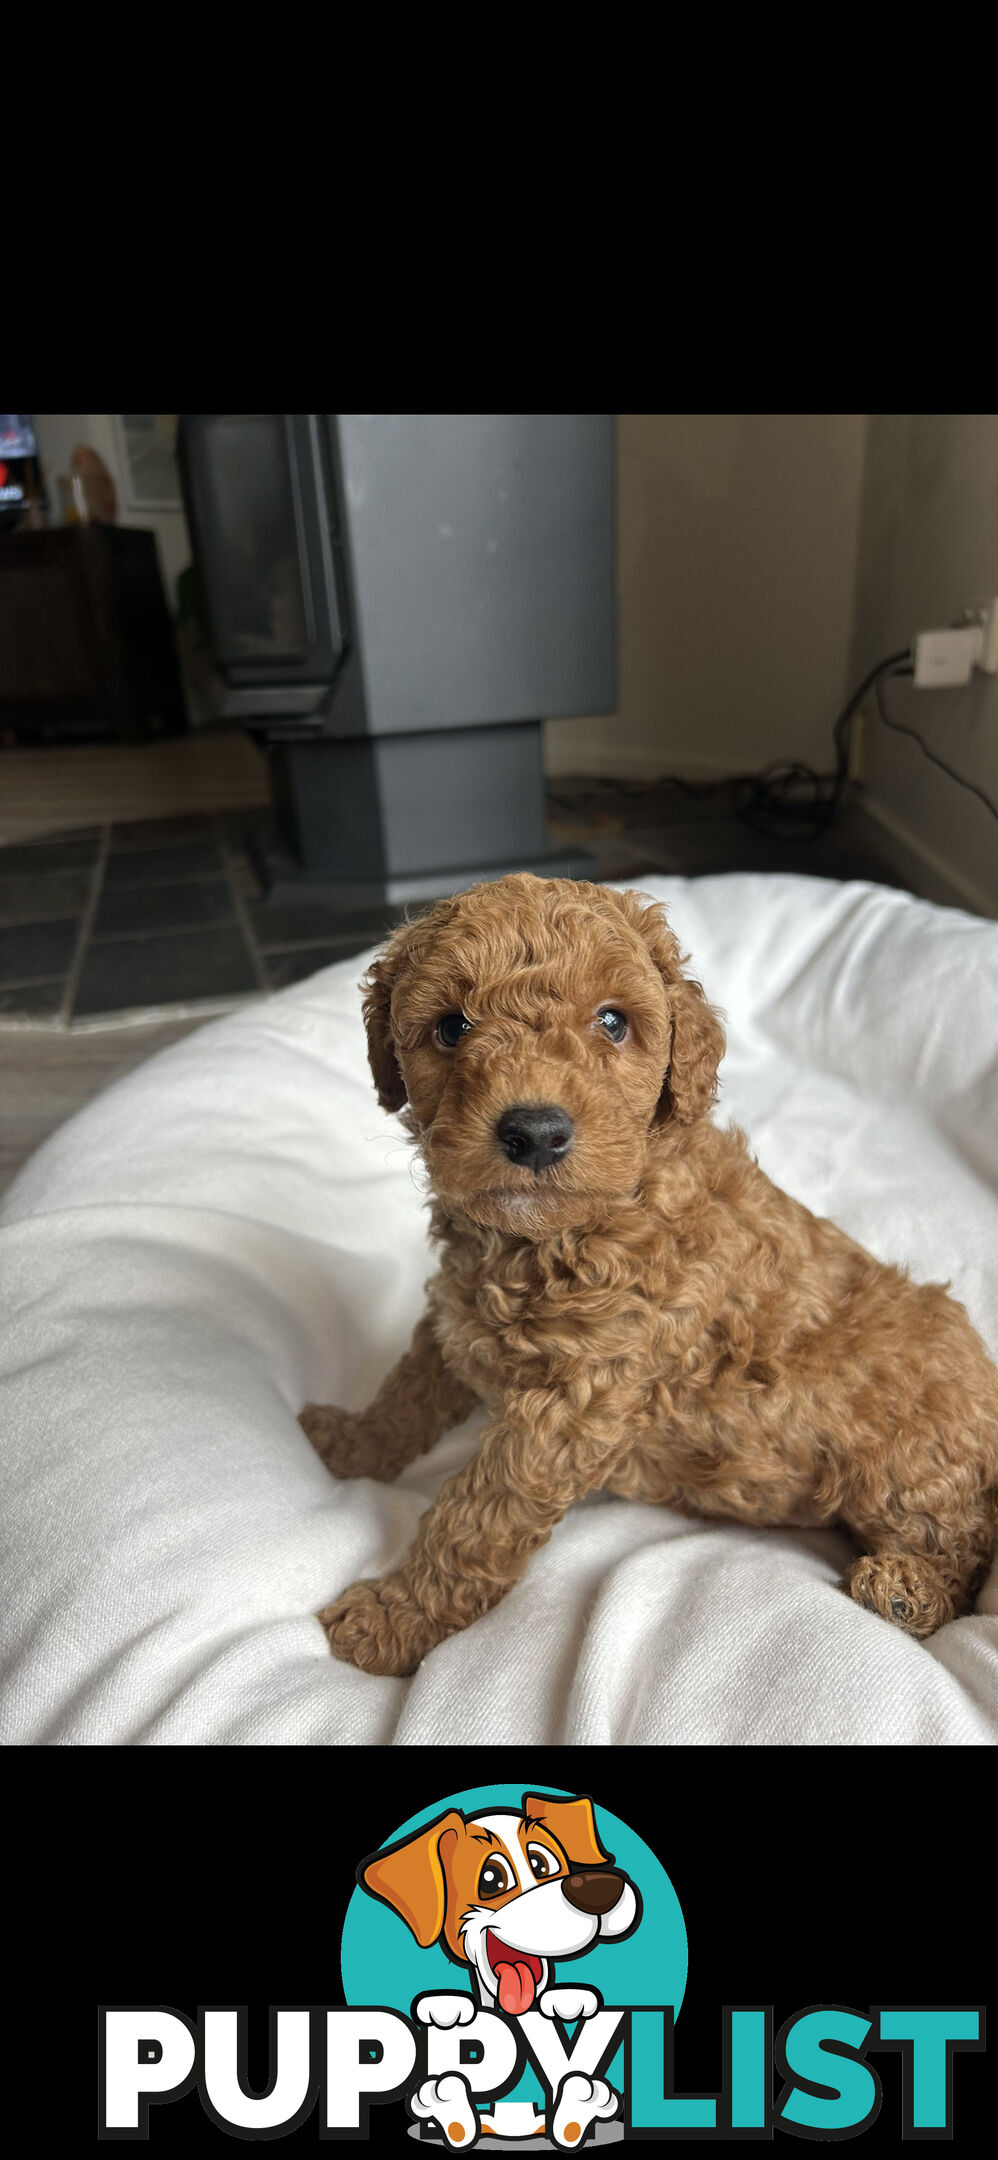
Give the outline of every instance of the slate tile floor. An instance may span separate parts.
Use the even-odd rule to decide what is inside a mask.
[[[79,1022],[132,1011],[202,1004],[222,1007],[284,986],[334,961],[368,949],[401,916],[401,908],[347,915],[308,905],[268,913],[246,845],[247,817],[220,813],[94,828],[0,848],[0,1021]]]
[[[193,1006],[218,1009],[287,985],[377,942],[406,911],[392,906],[345,914],[316,899],[276,905],[265,900],[247,847],[248,833],[261,822],[260,812],[247,810],[101,826],[0,848],[0,1023],[91,1023],[123,1013]],[[820,875],[904,882],[883,862],[871,821],[846,817],[818,842],[788,843],[759,835],[734,820],[722,800],[681,795],[675,788],[580,779],[552,782],[548,798],[553,840],[589,847],[606,878],[637,876],[656,870],[689,875],[736,869],[801,869]]]

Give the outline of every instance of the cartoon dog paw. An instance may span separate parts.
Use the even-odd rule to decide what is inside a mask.
[[[469,1995],[458,1992],[424,1996],[418,1999],[415,2006],[415,2017],[419,2023],[447,2029],[472,2022],[476,2013],[475,2003]]]
[[[582,2073],[569,2072],[562,2081],[558,2094],[552,2126],[553,2142],[566,2149],[572,2149],[580,2144],[592,2121],[611,2119],[618,2111],[618,2097],[602,2079],[593,2079]]]
[[[601,2006],[601,1999],[596,1991],[582,1986],[556,1986],[548,1989],[538,1998],[537,2007],[545,2016],[565,2022],[571,2022],[593,2016]]]
[[[477,2142],[479,2125],[477,2115],[471,2103],[468,2082],[457,2072],[450,2072],[440,2077],[426,2080],[409,2099],[409,2110],[417,2119],[437,2121],[448,2145],[454,2149],[465,2149]]]

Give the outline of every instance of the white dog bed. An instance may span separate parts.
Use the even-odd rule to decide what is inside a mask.
[[[698,1524],[649,1505],[593,1497],[574,1510],[493,1613],[436,1649],[410,1681],[372,1678],[333,1660],[313,1613],[353,1580],[394,1566],[440,1480],[470,1454],[477,1417],[391,1486],[331,1479],[295,1422],[306,1398],[362,1405],[409,1339],[431,1265],[419,1166],[396,1120],[379,1111],[368,1072],[354,959],[199,1031],[118,1083],[55,1134],[20,1174],[0,1211],[3,1662],[0,1735],[7,1743],[994,1743],[998,1737],[998,1581],[993,1574],[976,1611],[920,1645],[850,1601],[835,1586],[851,1549],[842,1535]],[[718,1115],[744,1126],[765,1170],[818,1213],[830,1215],[875,1253],[951,1286],[998,1357],[998,926],[876,887],[787,876],[643,880],[667,911],[730,1035]]]

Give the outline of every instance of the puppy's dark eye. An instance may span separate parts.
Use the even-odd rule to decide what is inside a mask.
[[[536,1844],[528,1844],[527,1849],[527,1856],[532,1872],[539,1882],[559,1873],[559,1863],[555,1855],[548,1849]]]
[[[462,1013],[456,1011],[445,1014],[438,1021],[434,1032],[437,1040],[443,1047],[454,1048],[464,1034],[470,1031],[471,1024]]]
[[[605,1008],[598,1014],[598,1024],[613,1042],[619,1044],[625,1039],[628,1032],[628,1024],[626,1016],[617,1008]]]
[[[497,1896],[512,1887],[512,1877],[505,1863],[500,1859],[493,1857],[488,1860],[483,1867],[478,1881],[478,1896],[486,1898]]]

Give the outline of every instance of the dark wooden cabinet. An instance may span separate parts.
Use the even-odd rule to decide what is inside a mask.
[[[187,719],[174,640],[160,575],[155,535],[151,531],[94,525],[0,534],[0,726],[26,741],[104,735],[130,741],[186,732]]]

